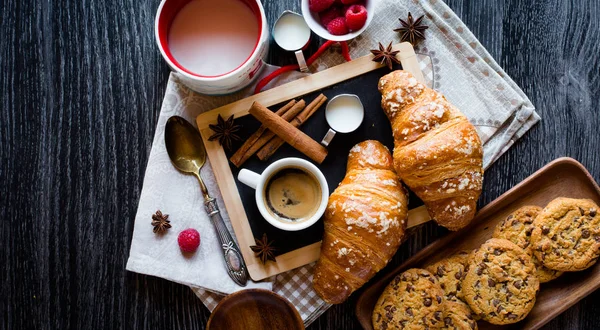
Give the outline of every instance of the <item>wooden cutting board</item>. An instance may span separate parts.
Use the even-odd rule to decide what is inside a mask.
[[[558,197],[585,198],[591,199],[600,205],[600,188],[583,165],[571,158],[560,158],[545,166],[529,177],[480,210],[470,225],[460,231],[449,235],[431,244],[392,271],[372,282],[366,287],[356,303],[356,314],[363,328],[367,330],[372,330],[371,315],[379,296],[393,277],[410,268],[423,268],[442,259],[450,256],[461,250],[474,250],[491,237],[496,225],[521,206],[530,205],[546,206],[550,201]],[[538,329],[587,295],[600,287],[600,263],[588,269],[580,272],[566,273],[554,281],[542,284],[534,308],[524,320],[513,325],[500,327],[481,321],[477,324],[480,329],[513,328],[518,329]]]

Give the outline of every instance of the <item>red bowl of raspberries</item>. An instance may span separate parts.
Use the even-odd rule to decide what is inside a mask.
[[[325,39],[335,41],[346,41],[356,37],[364,31],[372,20],[374,13],[374,5],[377,0],[302,0],[302,14],[307,24],[314,33]]]

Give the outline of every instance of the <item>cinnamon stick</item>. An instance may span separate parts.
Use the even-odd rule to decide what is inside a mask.
[[[294,127],[299,127],[315,113],[323,104],[327,99],[326,95],[320,94],[297,116],[290,122]],[[274,137],[258,151],[257,155],[260,160],[264,161],[271,157],[285,142],[284,140],[279,137]]]
[[[257,102],[254,102],[248,112],[261,122],[272,132],[273,132],[293,147],[307,156],[317,163],[321,164],[327,155],[327,149],[281,117],[278,116]]]
[[[237,167],[239,167],[255,153],[275,135],[267,129],[265,125],[261,125],[257,131],[252,135],[248,139],[232,156],[229,160]],[[298,102],[292,100],[284,106],[274,113],[288,121],[292,120],[304,107],[305,102],[302,100]]]

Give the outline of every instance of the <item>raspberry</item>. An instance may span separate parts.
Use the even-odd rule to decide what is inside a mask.
[[[178,238],[178,243],[182,252],[195,252],[200,244],[200,235],[197,230],[190,228],[179,233]]]
[[[341,0],[342,3],[346,5],[353,4],[358,2],[361,0]]]
[[[346,24],[346,19],[342,17],[340,17],[333,19],[327,26],[327,30],[333,35],[344,35],[348,33],[348,28]]]
[[[339,17],[343,17],[342,13],[339,7],[333,6],[328,9],[320,13],[319,15],[321,22],[321,24],[325,27],[334,19]]]
[[[346,23],[350,31],[356,31],[361,29],[365,25],[367,18],[367,12],[365,7],[361,5],[351,5],[345,13]]]
[[[309,0],[309,7],[310,11],[319,13],[329,8],[333,4],[334,0]]]

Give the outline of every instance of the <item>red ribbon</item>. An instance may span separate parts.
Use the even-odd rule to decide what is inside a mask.
[[[298,64],[284,66],[276,70],[262,79],[256,86],[254,93],[255,94],[259,93],[266,85],[276,77],[286,72],[299,69]],[[328,40],[322,45],[319,48],[313,55],[308,58],[307,62],[307,66],[309,66],[326,50],[336,42]],[[349,54],[349,48],[347,42],[343,41],[344,42],[339,42],[342,50],[342,54],[346,61],[351,61],[351,58]]]

